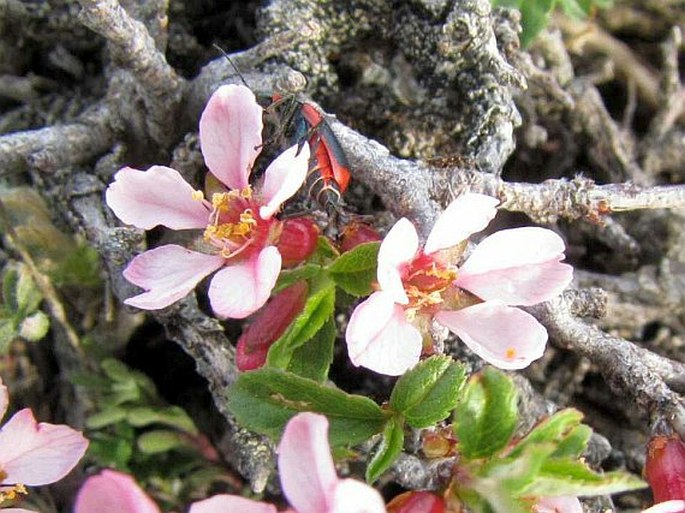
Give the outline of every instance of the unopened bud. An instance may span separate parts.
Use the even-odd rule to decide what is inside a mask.
[[[376,230],[368,224],[357,221],[351,221],[344,229],[340,238],[340,251],[343,253],[352,249],[361,244],[381,240],[380,236]]]
[[[651,486],[655,504],[676,499],[685,499],[685,444],[677,435],[663,436],[659,435],[652,438],[648,444],[646,465],[644,470],[645,476]],[[685,512],[682,508],[679,512]]]
[[[391,502],[387,504],[387,509],[388,513],[445,513],[445,503],[443,498],[437,495],[424,491],[410,491],[396,496]]]
[[[277,246],[282,258],[282,263],[284,267],[292,267],[304,261],[310,257],[316,249],[319,232],[318,228],[311,219],[304,217],[286,219],[283,223],[282,231],[278,241]]]
[[[240,371],[254,370],[264,365],[268,351],[272,344],[280,338],[291,323],[303,309],[308,291],[308,284],[304,281],[300,281],[281,291],[272,298],[254,315],[252,323],[244,330],[237,343],[236,354],[236,365]]]

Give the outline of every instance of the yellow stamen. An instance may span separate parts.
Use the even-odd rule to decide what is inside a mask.
[[[200,190],[194,190],[192,194],[192,199],[198,201],[200,201],[204,199],[204,193]]]
[[[510,347],[506,349],[505,353],[505,357],[510,360],[514,359],[514,358],[516,355],[516,349],[512,347]]]
[[[22,484],[16,484],[8,487],[2,486],[0,493],[0,504],[16,500],[20,495],[27,495],[28,493],[26,487]]]

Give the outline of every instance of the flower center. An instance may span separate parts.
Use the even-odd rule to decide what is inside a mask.
[[[444,299],[443,294],[458,276],[455,268],[438,262],[429,256],[421,253],[408,265],[403,274],[403,284],[409,300],[409,309],[416,311],[442,303]]]
[[[20,495],[27,495],[28,493],[26,487],[22,484],[15,484],[13,485],[0,485],[0,506],[18,499]],[[7,478],[7,473],[0,469],[0,484]]]
[[[252,190],[249,186],[243,189],[213,194],[211,199],[212,209],[209,218],[209,222],[204,232],[204,240],[219,249],[220,255],[225,258],[234,257],[252,248],[261,247],[268,237],[271,221],[263,220],[259,215],[259,204],[252,198]]]

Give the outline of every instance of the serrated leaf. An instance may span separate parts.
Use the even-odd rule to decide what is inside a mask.
[[[287,368],[295,350],[313,337],[323,326],[326,321],[333,315],[335,303],[335,287],[332,281],[324,280],[308,298],[302,311],[282,336],[270,348],[267,357],[267,364],[274,367]]]
[[[127,419],[132,426],[139,427],[145,427],[154,424],[161,424],[175,428],[189,434],[197,434],[197,429],[192,420],[182,408],[175,406],[170,406],[162,409],[147,407],[132,408],[128,410]]]
[[[308,341],[294,351],[287,369],[290,372],[298,375],[318,382],[322,382],[326,380],[328,376],[328,372],[333,359],[334,349],[334,344],[337,336],[334,318],[331,316],[324,324],[322,328]]]
[[[588,14],[581,4],[576,0],[558,0],[565,14],[573,18],[578,19],[583,19]]]
[[[572,435],[576,436],[585,434],[586,430],[575,431],[580,425],[583,415],[580,411],[570,408],[558,411],[550,417],[543,420],[530,431],[524,438],[519,441],[509,454],[510,457],[516,457],[525,450],[528,446],[544,442],[554,443],[556,447],[568,437]],[[573,448],[573,444],[566,447],[558,456],[573,456],[578,457],[584,448],[584,445],[578,454],[567,454],[565,453]],[[581,442],[582,438],[574,441]]]
[[[116,423],[126,419],[127,412],[124,408],[112,407],[104,410],[90,416],[86,420],[86,427],[89,429],[102,429],[102,428]]]
[[[2,285],[3,302],[8,310],[13,313],[18,311],[19,307],[16,295],[17,286],[19,279],[19,273],[17,265],[7,265],[4,270],[2,280],[3,280]]]
[[[349,251],[345,252],[332,263],[328,269],[337,285],[348,293],[355,296],[368,296],[372,291],[372,284],[376,280],[377,258],[378,252],[380,248],[380,242],[368,242],[357,246]]]
[[[14,341],[17,336],[17,332],[16,325],[13,319],[0,319],[0,353],[5,353],[9,349],[9,345]]]
[[[553,444],[546,443],[528,446],[525,451],[516,457],[493,458],[488,460],[474,471],[475,478],[474,487],[489,502],[494,506],[497,502],[527,495],[528,487],[537,480],[540,470],[554,449]]]
[[[333,245],[331,241],[327,237],[321,236],[317,240],[317,246],[314,254],[311,260],[315,262],[324,264],[338,257],[340,253]]]
[[[388,421],[383,432],[382,439],[367,466],[365,477],[366,481],[370,484],[374,482],[391,466],[401,453],[404,443],[404,435],[403,424],[398,416],[393,416]]]
[[[586,449],[593,432],[589,426],[582,424],[572,430],[558,445],[552,456],[557,457],[579,458]]]
[[[471,377],[464,390],[455,411],[454,429],[459,441],[458,449],[462,457],[469,460],[491,456],[497,453],[507,445],[515,430],[517,419],[517,398],[515,388],[510,378],[503,373],[487,366],[483,371]]]
[[[522,46],[526,47],[548,23],[550,14],[554,6],[555,0],[523,0],[520,6],[522,28],[521,41]]]
[[[241,374],[228,392],[228,406],[240,424],[247,428],[269,436],[275,439],[279,438],[287,421],[296,414],[303,411],[317,412],[327,416],[330,422],[329,437],[333,446],[358,443],[366,440],[383,429],[387,420],[387,414],[374,402],[366,397],[348,394],[338,389],[329,387],[275,368],[263,368],[258,370]]]
[[[319,265],[313,264],[306,264],[293,269],[283,270],[279,275],[277,283],[272,292],[273,294],[277,293],[299,281],[311,280],[320,274],[326,271]]]
[[[136,444],[139,450],[145,454],[157,454],[179,448],[188,446],[188,442],[176,432],[165,430],[154,430],[145,433],[138,437]]]
[[[542,466],[535,479],[524,491],[525,495],[536,496],[552,496],[571,495],[578,496],[611,494],[648,487],[647,483],[629,473],[618,471],[601,474],[594,472],[583,463],[579,461],[562,458],[549,458]]]
[[[466,372],[464,367],[447,356],[440,355],[431,357],[418,363],[415,367],[404,374],[396,383],[391,395],[389,403],[390,408],[402,414],[409,425],[415,428],[422,428],[430,426],[448,417],[450,412],[455,408],[459,398],[459,394],[466,379]]]
[[[16,284],[15,297],[17,308],[17,312],[25,316],[34,312],[38,307],[43,297],[31,274],[26,266],[22,265],[19,269],[18,280]]]

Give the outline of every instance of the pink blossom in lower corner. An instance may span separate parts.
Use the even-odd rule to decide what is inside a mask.
[[[5,504],[14,502],[27,493],[26,486],[36,486],[50,484],[62,479],[73,469],[83,456],[88,446],[88,440],[79,432],[68,426],[37,422],[30,409],[23,409],[12,416],[0,429],[0,508],[4,511],[18,513],[30,511],[18,508],[2,508]],[[4,417],[9,403],[8,390],[0,379],[0,418]]]
[[[468,236],[484,229],[495,216],[498,200],[481,194],[466,194],[455,199],[438,218],[424,246],[420,246],[416,228],[406,219],[400,219],[383,240],[378,256],[377,280],[380,288],[354,310],[346,331],[348,351],[352,363],[388,375],[400,375],[417,363],[424,349],[431,349],[430,328],[433,319],[456,334],[473,351],[492,365],[504,369],[521,369],[542,356],[548,336],[544,327],[532,316],[516,306],[529,306],[552,298],[560,293],[572,280],[572,266],[563,263],[565,245],[561,237],[549,229],[530,227],[503,230],[486,237],[459,266]]]
[[[245,318],[266,303],[283,265],[304,258],[314,249],[317,231],[313,223],[295,219],[281,221],[275,217],[282,204],[300,188],[307,174],[310,150],[307,144],[288,148],[267,167],[262,183],[254,188],[248,183],[252,168],[262,146],[262,108],[257,104],[254,94],[245,86],[221,86],[211,97],[200,119],[200,143],[205,162],[212,175],[208,182],[211,195],[209,199],[186,182],[178,171],[164,166],[154,166],[145,171],[128,168],[121,169],[106,191],[106,203],[123,222],[145,229],[161,225],[174,230],[202,230],[202,239],[195,251],[172,243],[155,248],[136,256],[124,271],[126,279],[144,289],[143,293],[125,300],[127,304],[148,310],[163,308],[186,296],[205,277],[217,271],[210,284],[209,299],[215,313],[222,318]]]
[[[83,483],[78,493],[74,507],[73,513],[160,513],[160,509],[156,504],[140,487],[131,476],[117,471],[109,470],[104,470],[99,474],[91,476]]]
[[[353,479],[341,479],[336,475],[328,441],[328,420],[323,416],[311,413],[300,413],[288,422],[279,446],[278,466],[283,492],[293,508],[282,513],[386,513],[385,505],[379,493],[373,488]],[[79,491],[73,513],[160,513],[158,506],[144,492],[131,476],[111,470],[104,470],[99,474],[88,478]],[[277,513],[276,506],[234,495],[222,494],[192,504],[188,513]]]
[[[278,469],[284,494],[296,513],[386,513],[385,505],[380,495],[374,488],[353,479],[340,479],[336,474],[328,441],[328,420],[323,416],[311,413],[300,413],[288,422],[278,449]],[[231,495],[219,495],[191,505],[189,513],[224,513],[234,511],[244,513],[276,513],[276,508],[271,505]]]

